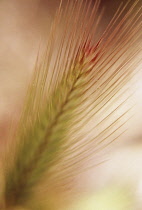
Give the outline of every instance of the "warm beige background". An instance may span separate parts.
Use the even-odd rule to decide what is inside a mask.
[[[60,1],[52,0],[0,0],[0,137],[1,151],[7,139],[11,117],[15,123],[21,108],[26,89],[33,69],[40,40],[44,39],[48,33],[51,22],[55,13],[55,9]],[[85,184],[83,185],[79,182],[78,186],[81,191],[96,189],[101,188],[110,183],[110,182],[119,184],[126,183],[131,183],[133,187],[132,191],[135,191],[139,203],[141,199],[139,198],[142,194],[142,171],[141,167],[142,159],[142,148],[141,144],[142,140],[141,121],[142,116],[141,112],[142,108],[142,98],[141,88],[135,97],[138,102],[137,113],[137,118],[135,118],[134,126],[132,126],[131,130],[127,135],[127,140],[123,146],[119,146],[126,140],[122,138],[121,144],[114,148],[109,155],[110,162],[94,170],[95,177],[88,172],[78,178]],[[107,12],[104,17],[104,25],[99,27],[103,27],[109,20],[118,5],[118,1],[103,1],[102,4],[107,5],[107,11],[109,11],[109,16]],[[140,76],[138,82],[140,88],[141,86],[141,78]]]

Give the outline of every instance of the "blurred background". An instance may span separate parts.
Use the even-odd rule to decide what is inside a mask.
[[[11,123],[16,124],[21,110],[25,94],[33,71],[39,45],[42,40],[46,40],[50,27],[52,21],[59,4],[59,0],[0,0],[0,152],[2,156],[7,141]],[[142,132],[141,128],[142,116],[142,94],[141,85],[142,77],[139,77],[138,84],[138,90],[135,96],[135,98],[138,102],[136,110],[136,116],[125,138],[120,139],[111,149],[104,154],[104,160],[108,159],[105,163],[78,176],[74,190],[75,194],[70,198],[65,210],[95,210],[142,210],[142,169],[141,165],[142,161]],[[101,6],[105,7],[105,12],[102,24],[100,27],[102,30],[109,21],[120,4],[121,0],[116,1],[112,0],[101,0]],[[128,2],[126,0],[122,2]]]

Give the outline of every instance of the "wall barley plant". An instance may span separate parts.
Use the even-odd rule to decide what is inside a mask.
[[[133,79],[137,72],[137,67],[140,65],[141,53],[140,41],[141,37],[141,9],[139,1],[130,2],[129,0],[127,4],[121,4],[105,30],[101,33],[99,29],[103,19],[104,10],[100,8],[100,1],[97,0],[92,8],[92,1],[69,1],[61,2],[52,25],[49,37],[45,47],[45,51],[42,54],[40,49],[36,61],[34,74],[30,84],[23,112],[15,135],[12,140],[14,143],[4,164],[4,191],[0,194],[1,198],[1,208],[4,209],[24,208],[35,209],[54,209],[51,207],[43,206],[41,207],[36,196],[36,188],[40,183],[45,181],[48,189],[59,189],[65,183],[66,183],[87,167],[91,167],[88,163],[91,158],[96,156],[99,152],[121,136],[125,131],[125,125],[130,117],[130,113],[132,108],[130,101],[133,94]],[[49,199],[47,195],[47,204]]]

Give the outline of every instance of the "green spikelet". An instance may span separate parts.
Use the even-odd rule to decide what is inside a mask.
[[[77,96],[82,94],[83,89],[79,88],[83,82],[85,78],[81,74],[81,66],[74,66],[71,72],[66,80],[62,80],[57,89],[52,95],[46,105],[41,114],[42,118],[42,121],[35,122],[35,125],[33,125],[32,130],[26,131],[26,136],[23,135],[24,139],[26,138],[26,142],[22,145],[17,156],[18,158],[14,167],[16,167],[14,171],[12,169],[12,174],[9,175],[9,181],[7,185],[8,200],[12,199],[12,196],[17,199],[12,201],[17,203],[21,202],[21,199],[26,198],[27,193],[34,184],[39,181],[45,170],[47,171],[50,166],[54,164],[54,162],[60,153],[65,140],[66,135],[66,131],[69,126],[70,119],[72,121],[72,116],[79,102]],[[20,179],[24,173],[24,179]],[[32,145],[32,150],[29,151],[29,149]],[[13,182],[11,182],[11,177],[13,177]],[[15,185],[18,183],[18,186]]]

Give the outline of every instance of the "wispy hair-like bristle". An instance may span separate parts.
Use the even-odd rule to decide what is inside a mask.
[[[33,194],[34,189],[44,177],[50,186],[55,186],[80,172],[81,166],[86,164],[88,160],[121,136],[125,131],[125,125],[130,117],[130,111],[132,107],[129,103],[133,90],[133,78],[136,73],[136,69],[140,62],[140,46],[139,41],[141,37],[141,8],[135,9],[139,1],[135,1],[127,11],[130,1],[125,5],[121,4],[114,16],[102,34],[97,33],[102,21],[104,10],[100,10],[100,1],[97,0],[92,9],[92,1],[69,1],[63,6],[61,2],[52,25],[48,40],[45,44],[45,51],[41,56],[41,49],[38,54],[33,77],[29,88],[25,106],[14,141],[17,141],[14,158],[12,165],[6,172],[5,179],[5,200],[6,208],[18,205],[25,205],[30,199]]]

